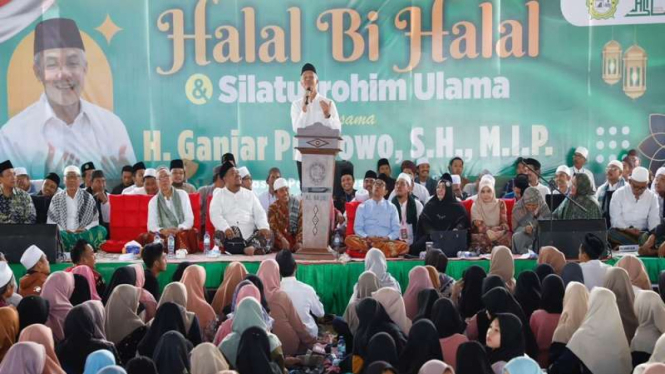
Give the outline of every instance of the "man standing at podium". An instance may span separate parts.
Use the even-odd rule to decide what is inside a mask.
[[[318,122],[332,129],[336,129],[341,131],[341,124],[335,103],[331,100],[321,95],[317,92],[318,78],[315,67],[311,63],[306,63],[301,70],[301,78],[300,82],[305,91],[304,97],[293,102],[291,112],[292,125],[294,133],[297,133],[298,129],[305,128]],[[299,151],[295,150],[298,174],[302,183],[302,157]]]

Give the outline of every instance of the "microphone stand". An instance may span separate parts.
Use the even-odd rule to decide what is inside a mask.
[[[534,169],[526,163],[522,162],[523,166],[529,170],[533,173],[538,177],[539,181],[544,181],[548,186],[552,190],[549,192],[553,192],[556,191],[563,196],[564,196],[564,200],[567,200],[571,202],[584,212],[586,213],[587,209],[581,206],[581,205],[559,189],[553,181],[549,181]],[[553,214],[553,210],[551,210],[550,215],[550,232],[552,232],[554,216]],[[550,193],[550,205],[553,207],[554,200],[553,198],[554,194]],[[539,244],[538,252],[539,254],[540,246]]]

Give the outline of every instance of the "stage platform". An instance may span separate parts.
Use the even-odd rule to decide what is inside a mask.
[[[298,261],[298,269],[296,275],[298,279],[314,287],[322,301],[326,311],[340,315],[344,312],[358,277],[364,270],[364,262],[360,260],[352,260],[344,263],[335,261]],[[215,259],[209,259],[202,255],[189,255],[186,260],[170,259],[166,273],[160,274],[159,281],[162,288],[171,281],[172,276],[178,264],[183,261],[188,261],[202,266],[207,270],[206,288],[216,288],[221,284],[225,268],[232,261],[241,261],[250,273],[256,273],[261,261],[268,258],[274,258],[274,254],[269,255],[249,257],[245,256],[225,256]],[[389,272],[398,280],[402,287],[403,291],[407,289],[409,272],[413,267],[424,264],[422,260],[393,259],[388,261]],[[120,262],[116,254],[97,253],[97,269],[108,283],[116,268],[141,261],[125,262]],[[489,262],[488,258],[467,258],[465,259],[450,259],[447,273],[456,279],[460,279],[465,269],[473,265],[477,265],[489,270]],[[660,272],[665,269],[665,259],[657,258],[641,258],[644,263],[652,283],[657,284]],[[516,277],[522,271],[534,269],[537,265],[537,260],[523,259],[516,256],[515,263],[515,269]],[[11,268],[18,279],[25,273],[25,269],[19,264],[11,264]],[[51,264],[51,271],[57,271],[70,267],[71,263]],[[608,259],[607,263],[614,265],[620,255],[615,254],[613,258]]]

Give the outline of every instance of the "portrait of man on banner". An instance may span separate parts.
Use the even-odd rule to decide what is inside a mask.
[[[81,33],[75,21],[63,18],[54,18],[39,22],[35,28],[34,37],[34,74],[43,87],[43,92],[38,100],[11,118],[0,130],[0,158],[9,159],[27,169],[30,175],[40,178],[52,171],[60,174],[66,165],[92,162],[105,172],[111,179],[119,178],[123,165],[136,163],[136,157],[124,123],[112,112],[82,98],[88,66],[88,62]]]

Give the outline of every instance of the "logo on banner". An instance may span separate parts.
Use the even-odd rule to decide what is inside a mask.
[[[606,19],[613,18],[617,10],[619,0],[587,0],[587,7],[590,15],[592,19]]]

